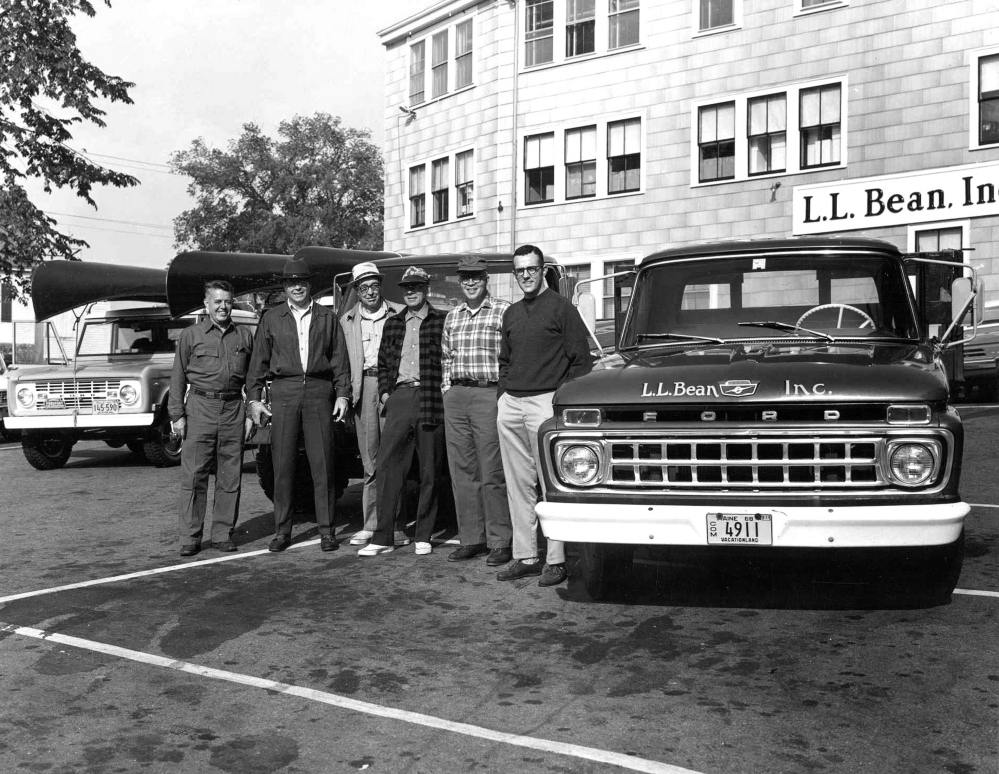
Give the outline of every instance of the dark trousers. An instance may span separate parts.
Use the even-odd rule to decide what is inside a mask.
[[[419,423],[419,389],[399,387],[389,397],[385,406],[385,421],[377,457],[378,507],[378,526],[371,542],[378,545],[393,545],[396,519],[408,472],[411,466],[414,450],[418,457],[420,476],[420,492],[416,519],[415,542],[430,542],[436,519],[438,503],[437,480],[443,452],[443,429],[442,425],[426,426]]]
[[[447,452],[459,528],[459,540],[462,545],[486,544],[490,549],[511,547],[512,529],[497,426],[497,396],[495,388],[452,385],[444,396],[445,422]]]
[[[292,527],[292,499],[300,433],[304,436],[305,449],[312,475],[316,518],[320,536],[331,535],[335,495],[334,478],[334,455],[332,430],[333,388],[328,380],[289,377],[284,379],[275,379],[271,386],[272,431],[271,436],[274,471],[274,509],[276,534],[290,535]]]
[[[207,505],[208,483],[212,461],[216,461],[215,489],[210,538],[213,543],[229,541],[238,516],[243,456],[244,408],[242,399],[228,400],[206,398],[190,392],[185,407],[187,429],[181,452],[181,493],[179,507],[179,532],[182,545],[198,545],[202,537]]]

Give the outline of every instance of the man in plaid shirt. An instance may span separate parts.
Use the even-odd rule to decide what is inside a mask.
[[[385,420],[376,465],[376,479],[378,483],[378,526],[369,544],[358,551],[358,556],[374,556],[394,550],[394,523],[403,489],[414,451],[418,455],[420,474],[420,489],[415,536],[416,554],[431,554],[431,540],[438,506],[437,479],[443,452],[443,401],[441,391],[441,336],[445,316],[427,302],[430,277],[421,267],[408,267],[399,283],[403,290],[406,308],[385,320],[378,358],[379,393]]]
[[[512,560],[512,530],[497,425],[498,355],[504,314],[510,302],[490,297],[488,290],[488,274],[485,259],[474,256],[463,256],[458,263],[457,272],[466,301],[447,315],[442,336],[443,394],[447,451],[459,528],[460,547],[447,557],[450,562],[464,561],[488,552],[487,566],[499,566]]]

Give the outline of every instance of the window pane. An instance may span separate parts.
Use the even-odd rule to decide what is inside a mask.
[[[581,159],[596,159],[596,127],[594,126],[582,130],[581,139]]]
[[[980,96],[984,99],[999,96],[999,55],[994,56],[985,57],[980,60],[979,84],[980,88]]]
[[[733,0],[700,0],[701,5],[700,10],[700,29],[704,30],[722,26],[734,24],[734,15]]]
[[[458,56],[471,52],[472,48],[472,20],[468,20],[455,26],[455,54]]]
[[[567,0],[567,22],[571,24],[576,22],[594,18],[596,0]]]
[[[568,25],[566,29],[566,56],[570,57],[593,53],[595,49],[595,21],[591,20]]]
[[[699,143],[712,142],[717,139],[717,108],[711,107],[699,108]]]
[[[442,159],[433,162],[432,167],[432,187],[435,191],[448,186],[448,159]]]
[[[410,101],[413,103],[419,103],[424,101],[425,45],[423,40],[411,47],[410,80]]]
[[[640,18],[640,12],[636,10],[609,17],[609,49],[639,44]]]
[[[766,99],[749,100],[749,131],[751,135],[759,135],[767,132],[767,118],[768,112]]]
[[[539,166],[552,166],[555,162],[554,137],[554,133],[550,133],[539,137]]]
[[[530,66],[553,61],[553,10],[554,0],[526,0],[525,16],[526,65]]]
[[[582,159],[580,151],[581,141],[581,130],[570,130],[566,132],[566,146],[565,161],[568,163],[579,161]]]
[[[819,90],[815,89],[810,89],[801,92],[801,112],[800,123],[802,127],[814,126],[820,123],[819,118],[820,114],[819,109]]]
[[[624,126],[620,123],[611,123],[608,127],[608,156],[618,156],[624,153]]]
[[[448,31],[444,30],[433,36],[432,49],[432,64],[436,66],[447,61],[447,53]]]
[[[821,110],[820,114],[821,122],[826,125],[840,122],[840,90],[838,86],[824,87],[821,90]]]
[[[410,196],[413,196],[423,192],[423,184],[425,165],[421,165],[410,169]]]
[[[473,151],[466,151],[456,155],[455,159],[456,171],[456,184],[465,183],[471,179],[473,155]]]
[[[770,146],[771,156],[771,165],[768,171],[782,171],[786,169],[786,133],[782,132],[771,136]]]
[[[980,144],[986,144],[999,143],[999,99],[987,101],[980,104]]]
[[[730,139],[735,137],[735,108],[734,103],[728,103],[718,107],[717,111],[718,119],[718,127],[717,131],[719,139]]]
[[[640,121],[636,119],[625,122],[625,153],[635,153],[639,152],[641,147],[640,128]]]

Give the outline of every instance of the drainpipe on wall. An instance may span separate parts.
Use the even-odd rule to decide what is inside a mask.
[[[512,187],[511,191],[510,240],[510,252],[515,251],[517,244],[517,224],[518,202],[517,194],[518,172],[518,152],[519,86],[519,10],[516,0],[508,0],[515,13],[514,32],[514,61],[512,107],[513,113],[511,165],[511,179]]]

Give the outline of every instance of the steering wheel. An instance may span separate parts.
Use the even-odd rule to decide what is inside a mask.
[[[830,303],[816,306],[802,314],[797,323],[798,326],[802,326],[805,320],[811,316],[821,311],[832,309],[838,310],[835,328],[843,328],[843,318],[845,312],[850,312],[858,316],[862,321],[860,325],[850,325],[846,327],[864,328],[875,328],[873,319],[861,309],[849,305],[837,303]]]

